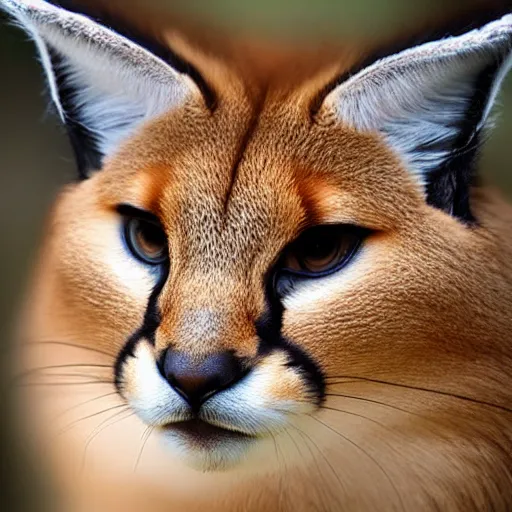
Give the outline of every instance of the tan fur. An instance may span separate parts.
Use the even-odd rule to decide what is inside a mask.
[[[512,241],[512,207],[487,188],[475,189],[472,202],[479,224],[471,228],[426,204],[421,187],[377,135],[362,135],[321,117],[311,118],[310,109],[321,88],[354,60],[324,62],[288,50],[271,58],[265,49],[213,55],[172,32],[166,37],[169,43],[196,66],[219,97],[213,114],[194,98],[184,107],[144,126],[91,179],[66,187],[53,210],[24,325],[23,367],[27,369],[71,363],[108,365],[55,371],[92,377],[53,377],[55,382],[85,382],[97,375],[106,383],[31,388],[29,431],[41,436],[40,448],[66,510],[308,511],[483,510],[486,505],[504,511],[512,508]],[[110,367],[130,334],[140,326],[152,284],[137,264],[121,251],[118,216],[114,207],[123,202],[157,213],[169,238],[171,273],[159,300],[163,320],[156,337],[156,350],[171,346],[197,356],[228,348],[241,356],[255,357],[257,344],[253,321],[264,311],[263,277],[283,249],[305,226],[323,222],[355,223],[375,230],[352,267],[318,285],[307,302],[302,294],[285,299],[284,333],[320,362],[327,376],[328,396],[323,409],[303,416],[302,423],[262,442],[246,461],[224,471],[203,472],[188,468],[151,435],[134,473],[145,427],[133,414],[112,425],[105,420],[124,409],[96,414],[124,402],[117,394],[85,403],[113,391]],[[267,390],[276,399],[305,399],[303,385],[284,370],[285,361],[274,361],[275,388]],[[62,426],[93,414],[59,435]],[[201,327],[203,315],[208,315],[208,330]],[[72,343],[75,348],[50,342]]]

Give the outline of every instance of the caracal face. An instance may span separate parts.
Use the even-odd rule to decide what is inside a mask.
[[[59,2],[4,0],[0,3],[28,31],[37,45],[55,107],[71,135],[81,179],[62,191],[53,209],[22,328],[21,362],[31,384],[24,399],[27,430],[38,439],[38,447],[61,493],[86,509],[209,510],[479,510],[512,508],[512,393],[509,382],[512,369],[512,209],[487,188],[476,188],[477,152],[502,81],[509,69],[512,40],[511,15],[374,60],[301,57],[300,52],[269,52],[234,44],[218,51],[166,30],[159,44],[126,33],[120,26]]]

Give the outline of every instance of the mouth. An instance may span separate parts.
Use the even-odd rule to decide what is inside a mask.
[[[220,427],[199,419],[192,419],[164,425],[161,431],[167,441],[183,458],[188,465],[202,471],[209,471],[225,469],[240,461],[257,439],[255,436],[250,435]]]
[[[212,424],[199,419],[189,420],[168,424],[164,427],[165,431],[176,434],[192,443],[204,446],[208,445],[212,447],[218,443],[227,442],[246,441],[255,440],[254,436],[236,431],[216,426]]]

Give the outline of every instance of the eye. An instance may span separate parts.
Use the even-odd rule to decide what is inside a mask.
[[[312,277],[319,277],[334,272],[346,264],[356,252],[367,233],[364,229],[349,225],[325,225],[311,228],[300,235],[298,239],[290,245],[283,255],[281,268],[294,273]]]
[[[166,235],[162,229],[158,224],[153,222],[131,217],[126,219],[124,229],[126,242],[129,248],[135,257],[144,263],[151,265],[159,265],[166,261],[168,257],[168,247]]]

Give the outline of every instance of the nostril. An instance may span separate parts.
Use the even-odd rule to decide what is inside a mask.
[[[240,360],[230,352],[225,352],[212,354],[200,360],[195,359],[182,352],[175,351],[168,349],[164,354],[161,366],[161,371],[168,382],[192,407],[197,408],[209,397],[219,391],[233,384],[243,376],[243,370]]]

